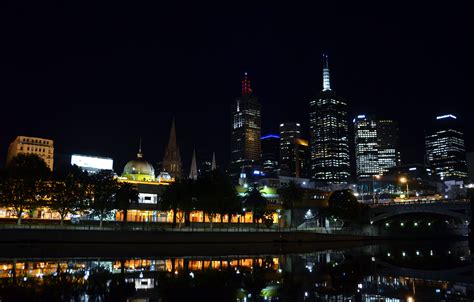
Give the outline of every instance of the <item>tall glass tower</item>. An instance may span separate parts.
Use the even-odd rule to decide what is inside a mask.
[[[310,139],[311,161],[311,176],[317,183],[332,184],[342,184],[348,182],[350,175],[350,161],[348,135],[347,108],[347,103],[339,98],[330,87],[330,77],[328,63],[328,57],[324,55],[323,82],[323,89],[318,96],[310,100]]]
[[[354,137],[355,143],[356,171],[357,177],[359,180],[368,178],[380,174],[379,165],[379,154],[378,145],[377,124],[375,119],[367,117],[366,115],[358,115],[354,120],[354,127],[355,133]]]
[[[247,170],[260,163],[261,154],[261,106],[257,98],[253,95],[249,80],[246,72],[242,81],[242,95],[236,99],[232,106],[231,137],[231,172],[232,176],[238,176],[242,170]]]
[[[467,177],[467,172],[466,157],[463,132],[461,130],[457,117],[451,114],[445,114],[447,115],[438,116],[434,125],[433,128],[428,131],[425,137],[426,151],[426,161],[433,174],[436,174],[442,181],[455,180],[465,180]]]

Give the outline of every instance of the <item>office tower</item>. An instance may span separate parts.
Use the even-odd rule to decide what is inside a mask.
[[[428,130],[425,136],[426,154],[426,161],[433,174],[435,174],[443,181],[447,181],[452,180],[456,181],[465,180],[467,176],[466,157],[464,141],[464,136],[458,121],[457,117],[451,114],[437,116],[431,129]]]
[[[379,119],[376,121],[377,125],[378,158],[379,170],[380,174],[385,174],[390,168],[401,165],[401,159],[399,145],[399,129],[398,124],[396,121],[388,119]]]
[[[263,171],[265,175],[269,175],[273,173],[278,171],[279,167],[279,158],[280,140],[280,136],[271,134],[261,137],[261,141],[262,155],[261,160]]]
[[[474,182],[474,151],[471,151],[466,153],[467,166],[468,172],[468,177],[469,181]]]
[[[299,177],[308,177],[308,161],[309,157],[308,152],[309,148],[307,140],[301,139],[301,123],[291,122],[280,123],[280,175],[284,176]]]
[[[379,152],[378,145],[377,124],[375,119],[367,117],[366,115],[358,115],[354,120],[354,129],[355,133],[354,137],[355,141],[356,173],[357,179],[369,178],[376,175],[380,174],[379,165]]]
[[[173,118],[170,134],[169,141],[165,153],[162,164],[162,168],[171,175],[174,179],[181,178],[182,166],[179,149],[177,143],[174,119]]]
[[[236,99],[232,106],[231,137],[231,174],[235,179],[243,168],[247,170],[260,162],[261,154],[261,107],[257,98],[253,95],[249,80],[246,72],[242,84],[241,96]]]
[[[292,176],[299,178],[307,178],[309,174],[309,144],[307,140],[301,139],[295,139],[294,146],[295,146],[294,153],[294,160],[291,161],[293,166],[292,167]]]
[[[328,57],[324,55],[323,82],[323,89],[318,96],[310,100],[310,139],[311,161],[311,178],[319,183],[332,184],[336,184],[347,183],[350,176],[350,161],[348,135],[347,106],[346,102],[339,98],[330,87],[330,77],[328,63]]]
[[[294,176],[296,164],[295,165],[296,158],[295,154],[296,146],[296,139],[301,139],[301,124],[294,122],[284,122],[286,123],[281,123],[279,128],[280,134],[280,175],[287,176]]]
[[[54,160],[54,144],[53,140],[35,137],[19,136],[10,144],[8,149],[6,165],[15,157],[20,154],[33,154],[37,155],[44,160],[46,164],[51,171],[53,170]]]

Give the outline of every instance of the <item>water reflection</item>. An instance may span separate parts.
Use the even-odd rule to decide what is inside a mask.
[[[139,258],[118,258],[30,259],[0,258],[0,301],[182,301],[186,300],[211,301],[425,301],[460,300],[474,297],[474,268],[467,242],[453,242],[442,246],[430,245],[376,245],[340,250],[319,251],[311,253],[278,255],[230,255],[218,257],[192,256],[187,257]]]

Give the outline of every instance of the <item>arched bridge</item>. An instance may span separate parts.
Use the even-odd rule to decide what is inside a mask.
[[[388,219],[392,217],[413,214],[425,213],[428,214],[434,214],[458,219],[464,221],[471,221],[471,206],[468,201],[458,200],[456,201],[425,201],[417,202],[419,201],[407,202],[396,202],[372,205],[370,206],[371,216],[371,223],[376,223]]]

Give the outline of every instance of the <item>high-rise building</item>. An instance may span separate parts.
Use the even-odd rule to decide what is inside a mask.
[[[370,178],[371,177],[380,174],[379,165],[379,151],[378,147],[377,124],[375,120],[364,115],[358,115],[354,120],[354,124],[355,136],[354,134],[355,144],[356,170],[356,175],[358,179]]]
[[[182,164],[179,149],[177,143],[175,127],[174,119],[173,119],[170,133],[169,142],[166,149],[162,164],[162,168],[171,175],[171,177],[176,179],[181,178],[182,168]]]
[[[231,159],[231,174],[234,178],[238,176],[242,168],[249,169],[260,162],[261,154],[261,106],[257,98],[253,95],[249,80],[246,72],[242,84],[242,95],[236,99],[232,106]]]
[[[437,116],[432,129],[428,130],[425,136],[426,154],[426,161],[433,174],[435,174],[443,181],[453,180],[458,181],[467,179],[466,155],[464,141],[464,135],[459,124],[457,117],[451,114]]]
[[[294,169],[292,165],[292,171],[294,171],[291,176],[299,178],[307,178],[309,174],[309,144],[307,140],[301,139],[295,139],[294,146],[295,144],[294,155],[294,160],[292,160],[294,167]]]
[[[468,170],[468,179],[472,182],[474,182],[474,151],[471,151],[466,153],[467,166]]]
[[[301,124],[296,122],[286,122],[280,124],[280,175],[284,176],[299,177],[307,177],[308,175],[309,166],[308,162],[309,156],[308,154],[309,150],[308,141],[301,138]]]
[[[377,125],[378,158],[379,168],[381,174],[387,173],[390,168],[401,165],[401,160],[399,144],[399,129],[398,124],[396,121],[389,119],[380,119],[376,121]]]
[[[358,179],[370,178],[376,175],[386,174],[390,168],[400,165],[399,136],[398,122],[388,119],[375,119],[374,117],[363,115],[358,115],[354,120],[354,130],[356,166],[356,174]]]
[[[277,171],[279,167],[279,158],[280,140],[280,136],[271,134],[261,137],[261,141],[262,155],[261,159],[263,171],[267,176]]]
[[[280,134],[280,175],[287,176],[294,176],[296,165],[296,158],[295,154],[296,146],[296,139],[301,139],[301,127],[300,123],[292,122],[284,122],[286,123],[281,123],[279,128]]]
[[[35,137],[19,136],[10,144],[8,151],[6,164],[7,162],[7,166],[11,160],[15,157],[20,154],[33,154],[37,155],[44,160],[46,164],[51,171],[53,170],[54,160],[54,144],[53,140]]]
[[[348,182],[350,175],[350,163],[347,114],[347,106],[346,102],[339,98],[330,87],[330,77],[327,56],[324,56],[323,81],[323,89],[318,96],[310,100],[310,139],[311,161],[311,178],[319,183],[332,184],[340,184]]]

